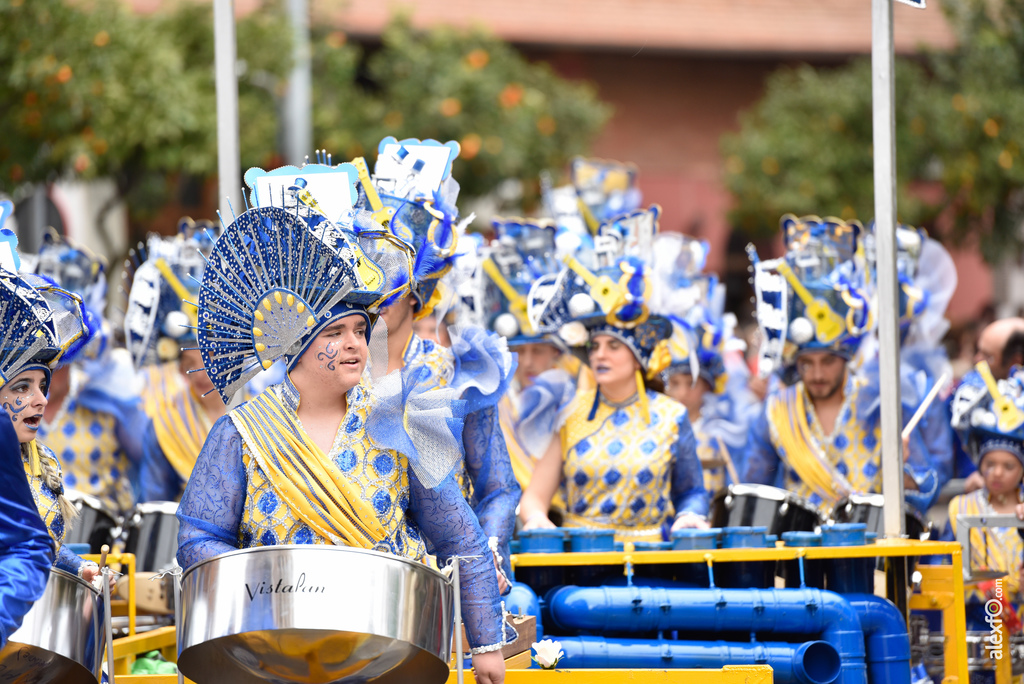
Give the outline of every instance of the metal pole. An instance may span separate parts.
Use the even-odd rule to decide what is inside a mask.
[[[456,662],[457,684],[463,684],[464,678],[463,646],[462,631],[460,566],[461,558],[455,555],[452,560],[453,564],[454,619],[454,624],[456,651]]]
[[[218,174],[219,207],[222,219],[227,225],[233,220],[232,206],[236,213],[242,211],[239,141],[238,96],[236,69],[236,45],[234,11],[234,0],[214,0],[215,62],[217,114]]]
[[[309,15],[308,0],[289,0],[288,9],[293,35],[293,53],[294,64],[289,79],[283,109],[283,125],[284,155],[287,163],[300,166],[312,148],[312,85],[309,37]]]
[[[894,95],[893,0],[872,0],[872,77],[875,225],[878,284],[879,356],[881,392],[881,451],[884,504],[884,529],[887,537],[900,537],[904,532],[904,515],[903,460],[901,430],[899,366],[900,344],[898,333],[898,305],[895,234],[896,224],[896,193]]]

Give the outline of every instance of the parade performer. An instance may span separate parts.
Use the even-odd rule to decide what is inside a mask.
[[[46,235],[33,271],[52,280],[64,289],[82,296],[89,320],[98,321],[90,343],[74,354],[64,356],[60,366],[54,370],[49,389],[50,399],[39,434],[61,461],[66,486],[96,497],[112,515],[126,512],[136,500],[133,482],[138,481],[138,469],[142,453],[142,439],[147,421],[138,396],[139,387],[127,351],[111,348],[109,325],[103,318],[106,298],[105,264],[102,259],[51,232]]]
[[[424,557],[428,540],[442,564],[455,555],[462,556],[462,608],[478,681],[499,682],[505,666],[499,650],[505,641],[496,577],[483,531],[451,474],[462,458],[454,435],[463,401],[438,389],[441,398],[420,403],[403,380],[396,392],[377,394],[378,385],[395,389],[394,383],[361,381],[371,346],[378,353],[387,348],[382,329],[370,333],[375,318],[366,312],[382,295],[363,283],[384,281],[384,273],[328,220],[313,227],[296,211],[264,206],[240,214],[216,242],[205,270],[199,297],[200,321],[198,341],[208,376],[226,400],[260,370],[283,358],[289,368],[286,378],[216,422],[200,455],[179,506],[179,563],[186,569],[203,560],[234,549],[281,544],[337,544],[377,550],[415,559]],[[387,366],[386,358],[373,357],[370,371],[379,375]]]
[[[372,180],[362,160],[355,160],[361,176],[359,207],[377,216],[386,215],[389,231],[411,251],[411,258],[397,261],[406,264],[406,270],[385,268],[394,277],[389,287],[392,293],[380,306],[382,319],[387,326],[390,370],[403,369],[423,387],[437,386],[453,388],[469,403],[462,440],[465,457],[464,471],[458,474],[463,490],[490,541],[503,592],[511,573],[509,546],[514,527],[514,511],[520,493],[499,424],[497,404],[508,388],[515,371],[515,359],[504,340],[473,325],[450,329],[450,348],[421,338],[413,332],[414,322],[433,314],[444,297],[439,281],[452,269],[460,230],[456,202],[460,186],[451,175],[451,165],[459,151],[458,143],[409,139],[401,141],[388,137],[380,142]],[[389,259],[385,252],[378,259]]]
[[[522,392],[542,377],[551,385],[563,385],[570,396],[574,394],[583,363],[570,353],[557,334],[557,330],[545,321],[543,305],[550,300],[565,277],[562,262],[555,257],[555,226],[549,221],[496,218],[493,222],[495,241],[481,251],[479,267],[480,291],[477,295],[477,316],[481,323],[506,339],[510,348],[518,354],[518,363],[511,387],[498,404],[499,419],[516,479],[523,490],[529,485],[533,470],[547,443],[539,447],[528,442],[529,430],[518,432],[515,427],[531,420],[541,420],[545,417],[523,414]],[[564,503],[556,492],[552,508],[564,516]]]
[[[143,379],[142,395],[146,412],[150,419],[143,441],[143,456],[139,478],[139,502],[179,500],[211,427],[226,411],[226,406],[206,373],[196,344],[195,329],[198,323],[196,301],[206,253],[212,249],[214,232],[208,222],[196,222],[184,217],[179,223],[179,234],[170,239],[153,234],[137,252],[126,285],[128,300],[124,326],[127,347]]]
[[[865,293],[865,274],[854,262],[861,225],[855,222],[787,215],[780,219],[788,250],[782,259],[760,262],[753,253],[758,320],[763,339],[759,367],[764,373],[794,364],[800,380],[767,397],[764,410],[751,431],[742,481],[773,485],[790,490],[828,512],[840,500],[851,494],[878,493],[881,486],[880,423],[878,412],[865,416],[859,397],[867,381],[848,367],[863,337],[874,327],[872,305]],[[925,512],[938,493],[937,475],[928,458],[919,430],[915,430],[905,451],[904,478],[907,502],[919,511]],[[903,416],[908,421],[916,406],[904,407]]]
[[[91,330],[86,324],[81,299],[38,276],[19,277],[12,272],[0,269],[0,320],[4,320],[6,332],[0,354],[0,405],[13,425],[21,454],[23,478],[28,482],[37,512],[57,548],[54,566],[92,582],[99,574],[98,565],[84,561],[63,544],[64,537],[77,516],[75,508],[65,496],[60,463],[52,452],[37,439],[47,402],[47,392],[52,370],[65,355],[88,343]]]
[[[567,264],[584,285],[582,290],[565,289],[562,296],[550,304],[576,319],[560,327],[561,338],[574,347],[589,342],[589,365],[596,379],[596,389],[578,393],[564,414],[564,424],[538,464],[519,507],[524,529],[553,526],[547,515],[553,495],[561,486],[567,509],[565,526],[612,528],[625,540],[661,540],[666,523],[674,528],[707,526],[708,499],[695,449],[695,440],[685,407],[650,388],[670,361],[667,344],[672,329],[668,320],[651,314],[648,307],[652,289],[645,262],[637,256],[657,232],[657,206],[601,226],[605,237],[614,237],[614,252],[593,258],[614,261],[594,274],[573,257]]]
[[[1015,366],[1006,380],[996,380],[987,363],[982,361],[963,380],[954,397],[952,425],[962,437],[985,482],[982,488],[953,498],[948,505],[949,518],[941,540],[955,541],[958,515],[1024,514],[1024,493],[1021,486],[1024,475],[1024,369]],[[1024,560],[1024,542],[1014,528],[983,527],[971,529],[971,557],[967,559],[973,570],[985,570],[1005,573],[1000,597],[995,596],[990,582],[965,586],[967,630],[988,631],[991,625],[985,620],[992,615],[985,606],[993,598],[1004,603],[1003,620],[1008,621],[1012,612],[1019,616],[1024,599],[1021,595],[1020,579]]]
[[[21,626],[23,618],[42,595],[48,582],[50,567],[54,559],[54,543],[39,513],[25,473],[20,440],[6,409],[0,408],[0,650],[5,645],[10,635]],[[5,221],[13,212],[13,203],[4,199],[0,204],[0,271],[17,272],[18,260],[16,249],[17,240],[12,230],[3,228]],[[0,350],[0,378],[9,377],[24,360],[20,342],[15,344],[13,335],[12,342]],[[15,304],[11,307],[0,305],[6,312],[15,307],[22,311],[4,318],[12,326],[25,311]],[[38,322],[24,318],[25,331],[32,335]]]
[[[710,495],[737,479],[750,422],[759,407],[759,401],[747,388],[748,372],[741,358],[729,360],[729,352],[742,354],[742,343],[734,337],[736,316],[724,313],[725,288],[714,275],[703,273],[708,252],[708,244],[679,234],[664,233],[656,236],[654,248],[654,292],[652,310],[669,318],[673,326],[673,333],[669,341],[671,364],[663,373],[666,394],[686,407],[697,441],[697,452],[704,469],[704,484]]]

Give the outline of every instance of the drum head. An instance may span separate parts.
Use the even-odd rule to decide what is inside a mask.
[[[242,684],[265,682],[324,684],[347,681],[402,682],[412,684],[434,684],[447,678],[450,668],[424,651],[398,640],[358,633],[318,630],[284,629],[251,632],[218,638],[192,647],[184,651],[179,658],[181,669],[199,684],[206,682],[235,682]]]
[[[35,684],[96,684],[98,678],[79,663],[51,651],[35,646],[9,641],[0,653],[0,676],[4,682],[21,682]]]

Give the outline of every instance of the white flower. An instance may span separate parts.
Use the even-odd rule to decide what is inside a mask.
[[[536,654],[532,659],[543,669],[554,669],[559,661],[564,655],[560,642],[549,639],[546,639],[532,644],[532,648]]]
[[[572,321],[561,326],[557,334],[565,341],[563,342],[572,347],[585,345],[589,338],[589,335],[584,325],[578,321]]]

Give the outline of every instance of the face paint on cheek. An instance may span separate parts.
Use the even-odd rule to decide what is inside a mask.
[[[336,342],[329,342],[324,349],[317,353],[316,359],[326,363],[321,365],[320,368],[324,369],[326,364],[326,370],[331,371],[336,370],[336,359],[339,353],[339,349],[335,346]]]
[[[0,396],[0,404],[10,415],[12,422],[18,422],[19,418],[19,414],[28,408],[29,402],[34,394],[24,399],[20,398],[16,399],[12,405],[9,395]]]

